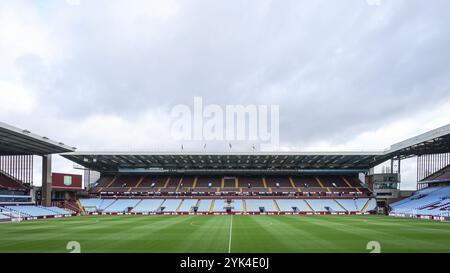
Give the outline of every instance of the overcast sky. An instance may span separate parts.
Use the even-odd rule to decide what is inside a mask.
[[[450,123],[450,4],[449,0],[340,0],[212,1],[208,0],[182,1],[104,1],[86,0],[36,1],[2,0],[0,6],[0,120],[85,150],[162,150],[179,149],[169,135],[170,111],[176,104],[192,105],[194,96],[201,96],[206,104],[280,105],[280,150],[382,150],[394,143],[446,124]],[[415,187],[415,169],[411,160],[404,165],[403,189]],[[53,171],[75,172],[70,162],[56,157]],[[202,150],[202,144],[190,143],[185,149]],[[238,143],[235,149],[248,150],[250,143]],[[227,150],[227,143],[215,143],[214,149]],[[40,175],[35,175],[36,183],[40,184]]]

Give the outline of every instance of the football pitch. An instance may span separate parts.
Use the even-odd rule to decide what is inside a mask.
[[[142,252],[171,253],[302,253],[332,253],[345,252],[368,253],[367,244],[372,241],[379,242],[381,252],[445,252],[450,253],[450,223],[436,222],[422,220],[397,218],[382,216],[349,216],[345,215],[313,216],[241,215],[211,216],[194,215],[190,216],[87,216],[31,221],[16,223],[0,223],[0,252],[70,252],[67,248],[68,242],[73,241],[80,243],[81,252]]]

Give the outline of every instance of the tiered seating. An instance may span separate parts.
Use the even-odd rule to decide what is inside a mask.
[[[101,211],[110,213],[127,212],[129,207],[133,208],[131,212],[138,213],[161,212],[194,212],[193,207],[198,207],[197,212],[205,213],[206,212],[226,212],[228,207],[233,212],[244,212],[246,206],[247,212],[340,212],[367,212],[376,208],[376,200],[368,198],[348,199],[244,199],[233,199],[229,200],[225,199],[161,199],[104,199],[84,199],[80,200],[86,211],[91,212]],[[95,208],[90,210],[88,208]]]
[[[55,207],[54,206],[52,210],[42,207],[38,206],[8,206],[4,208],[25,216],[31,217],[52,216],[61,215],[61,212],[54,212],[53,209],[55,209]],[[68,212],[64,213],[67,214],[71,214]]]
[[[296,187],[300,187],[302,192],[326,192],[326,189],[322,188],[314,176],[302,176],[300,177],[292,177],[293,180],[296,186]]]
[[[296,189],[292,187],[291,183],[290,182],[289,177],[285,176],[277,177],[272,177],[270,176],[265,178],[267,187],[272,188],[270,189],[274,192],[296,192]]]
[[[233,176],[200,176],[196,177],[188,176],[181,177],[177,176],[172,177],[164,176],[126,176],[122,175],[117,177],[111,176],[102,177],[99,181],[97,187],[91,192],[102,193],[131,195],[130,194],[150,193],[160,195],[180,193],[196,194],[201,193],[206,193],[213,194],[217,192],[226,193],[252,194],[259,193],[266,194],[295,193],[293,194],[312,193],[320,194],[331,193],[337,194],[344,193],[359,193],[364,194],[370,192],[361,186],[358,178],[353,176],[317,176],[309,175],[293,177],[285,176],[268,176],[264,177],[260,176],[241,176],[237,177]]]
[[[161,190],[161,191],[168,192],[175,192],[177,188],[180,183],[180,180],[183,178],[181,177],[170,177],[169,182],[168,180],[167,186],[162,189]],[[182,184],[184,182],[182,181],[181,181]],[[192,183],[191,184],[192,186]]]
[[[226,207],[227,209],[228,204],[226,200],[215,200],[214,209],[213,211],[216,212],[226,212]]]
[[[163,201],[162,199],[144,199],[138,203],[133,209],[132,212],[141,213],[143,213],[156,212],[161,205]]]
[[[85,211],[89,213],[90,212],[97,212],[99,206],[102,201],[101,199],[81,199],[79,200],[81,205],[84,209]]]
[[[114,178],[114,176],[104,176],[100,178],[97,182],[97,183],[96,187],[99,188],[106,187],[111,183]]]
[[[179,207],[182,200],[178,199],[167,199],[162,203],[161,208],[161,210],[164,212],[176,212],[178,207]]]
[[[198,200],[196,199],[184,199],[183,202],[179,208],[178,212],[192,212],[192,208],[197,204]]]
[[[370,199],[370,202],[368,198],[360,198],[356,200],[356,206],[359,210],[363,210],[364,206],[367,204],[368,200],[369,202],[368,208],[367,206],[366,211],[370,211],[375,209],[376,207],[376,200],[374,199]]]
[[[22,184],[21,182],[9,177],[1,172],[0,173],[0,189],[13,190],[19,191],[23,191],[27,190],[27,187]]]
[[[358,204],[357,200],[353,199],[343,199],[339,200],[336,200],[348,211],[361,211],[362,207],[358,206],[361,204]],[[366,201],[367,203],[367,199],[365,199]]]
[[[96,212],[100,206],[101,202],[102,204],[102,199],[79,199],[80,203],[84,208],[87,212]]]
[[[195,189],[193,189],[193,191],[198,192],[216,192],[218,187],[219,189],[221,186],[221,177],[211,177],[201,176],[203,177],[198,177],[197,182]]]
[[[412,214],[434,216],[442,216],[440,215],[450,216],[450,186],[445,187],[427,188],[417,192],[412,196],[401,201],[391,204],[392,211],[390,212],[397,214]]]
[[[235,199],[237,200],[233,200],[231,204],[232,210],[234,212],[244,212],[244,209],[243,200],[239,199]]]
[[[110,205],[104,208],[104,212],[128,212],[129,210],[129,208],[133,208],[134,207],[138,204],[140,200],[136,199],[118,199]]]
[[[276,212],[277,210],[273,199],[249,199],[245,201],[246,203],[248,213],[249,212]]]
[[[345,210],[333,199],[311,199],[306,201],[308,202],[308,203],[315,212],[345,212]]]
[[[10,218],[10,217],[1,213],[0,214],[0,221],[3,221],[11,219]]]
[[[239,185],[243,192],[268,192],[269,190],[266,186],[265,188],[262,181],[262,177],[250,177],[242,176],[244,177],[239,177]]]
[[[192,189],[194,185],[195,177],[186,177],[186,176],[182,178],[182,179],[180,184],[180,180],[177,186],[178,192],[188,192],[192,191]]]
[[[362,187],[360,179],[356,176],[346,176],[341,179],[346,180],[348,181],[351,186],[356,188],[358,187]]]
[[[354,187],[351,182],[347,180],[347,182],[344,180],[348,179],[340,176],[319,176],[321,177],[317,177],[317,178],[322,184],[326,189],[329,192],[357,192],[358,190]]]
[[[139,190],[142,191],[157,191],[164,186],[167,180],[167,177],[155,177],[148,176],[144,177],[139,187]]]
[[[197,212],[209,212],[211,206],[211,202],[215,201],[214,200],[208,199],[201,199],[199,203],[198,209]]]
[[[450,181],[450,166],[447,166],[433,174],[422,180],[424,181],[428,181],[433,182],[431,181],[440,182]]]
[[[238,192],[239,190],[238,186],[237,188],[236,185],[236,181],[239,179],[236,177],[224,177],[223,182],[223,186],[220,190],[224,192]]]
[[[71,213],[68,210],[53,206],[51,207],[46,207],[44,208],[53,212],[57,215],[67,215]]]
[[[280,211],[289,212],[310,212],[311,210],[303,200],[293,199],[279,199],[281,200],[277,200],[278,205],[280,209]]]
[[[0,204],[20,204],[22,205],[33,204],[35,203],[31,202],[32,197],[29,195],[20,195],[4,194],[0,194]]]

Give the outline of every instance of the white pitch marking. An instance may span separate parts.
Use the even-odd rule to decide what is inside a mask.
[[[231,253],[231,249],[232,233],[232,227],[233,221],[233,217],[231,214],[231,222],[230,227],[229,240],[229,244],[228,253]]]

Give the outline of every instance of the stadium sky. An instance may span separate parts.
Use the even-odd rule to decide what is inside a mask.
[[[179,150],[179,144],[169,140],[170,109],[177,104],[192,105],[194,96],[201,96],[206,104],[255,104],[280,105],[280,150],[382,150],[394,143],[434,128],[450,123],[450,15],[450,2],[446,0],[422,1],[418,0],[266,1],[262,0],[244,1],[147,1],[94,1],[90,0],[32,1],[6,0],[0,2],[0,120],[85,150]],[[410,160],[404,164],[403,189],[413,188],[415,181],[414,162]],[[76,172],[70,162],[58,157],[54,160],[54,171]],[[203,143],[186,143],[186,150],[202,150]],[[228,151],[228,143],[215,143],[210,149]],[[250,143],[236,143],[233,150],[249,150]],[[39,164],[36,164],[36,184],[40,183]]]

